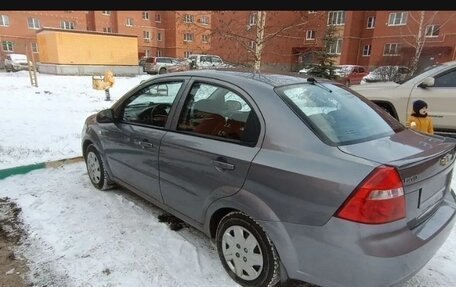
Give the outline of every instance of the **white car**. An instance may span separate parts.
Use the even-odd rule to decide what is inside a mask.
[[[27,58],[28,57],[24,54],[7,54],[4,61],[5,70],[8,72],[15,71],[24,70],[28,70],[28,66],[29,66]]]
[[[229,65],[226,65],[220,57],[216,55],[193,54],[192,54],[187,58],[191,61],[192,65],[191,63],[193,69],[205,69],[224,68],[229,68]]]

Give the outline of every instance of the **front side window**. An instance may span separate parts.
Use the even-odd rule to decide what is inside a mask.
[[[323,139],[327,142],[333,145],[340,145],[356,143],[394,134],[395,131],[402,130],[403,126],[401,125],[390,116],[382,111],[378,106],[359,96],[354,92],[342,87],[330,84],[324,84],[324,87],[310,84],[300,84],[298,85],[290,85],[278,88],[276,91],[303,120],[309,124],[314,131]]]
[[[7,27],[9,26],[9,16],[7,15],[0,15],[0,26]]]
[[[397,12],[393,13],[390,13],[389,15],[388,26],[396,26],[405,25],[407,24],[407,20],[408,14],[407,12]]]
[[[453,70],[449,72],[445,72],[435,77],[435,87],[456,87],[456,70]]]
[[[28,28],[31,29],[39,29],[40,27],[40,22],[38,18],[28,18]]]
[[[124,105],[122,117],[122,121],[129,123],[143,124],[158,127],[164,127],[167,121],[170,110],[182,86],[182,82],[167,82],[152,84],[142,89],[129,98]]]
[[[331,11],[329,12],[328,13],[328,25],[333,25],[340,26],[345,24],[345,11]]]
[[[255,145],[258,139],[260,128],[259,120],[251,107],[243,97],[236,93],[223,87],[211,84],[201,83],[195,83],[186,99],[185,104],[180,115],[177,130],[194,133],[201,135],[218,138],[230,141],[248,144],[249,145]]]

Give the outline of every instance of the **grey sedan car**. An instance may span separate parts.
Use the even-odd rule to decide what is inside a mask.
[[[117,184],[129,189],[205,233],[215,241],[221,262],[229,275],[242,286],[277,286],[292,279],[325,286],[369,287],[397,285],[411,277],[427,263],[445,241],[456,219],[456,196],[450,185],[455,159],[455,143],[443,137],[424,135],[406,128],[376,105],[341,84],[297,77],[221,71],[190,71],[157,76],[142,83],[128,92],[110,108],[88,117],[83,127],[82,148],[90,180],[96,188],[105,190]]]

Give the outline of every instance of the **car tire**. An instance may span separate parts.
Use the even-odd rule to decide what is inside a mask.
[[[275,286],[280,282],[280,264],[278,255],[273,244],[260,225],[251,218],[240,212],[231,212],[222,218],[218,226],[216,234],[216,243],[218,254],[223,266],[232,279],[242,286],[246,287],[261,286],[266,286],[270,287]]]
[[[86,150],[85,160],[88,174],[91,182],[97,189],[102,190],[107,190],[113,187],[114,183],[109,179],[109,176],[106,170],[105,165],[99,153],[94,145],[89,145]]]
[[[167,73],[167,70],[164,68],[160,68],[159,72],[157,73],[159,74],[163,74]]]

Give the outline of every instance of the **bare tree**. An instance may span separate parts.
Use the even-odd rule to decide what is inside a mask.
[[[403,37],[403,41],[410,46],[414,48],[414,54],[410,66],[410,73],[413,74],[416,72],[422,52],[428,38],[426,34],[429,31],[426,31],[428,26],[433,23],[438,11],[418,11],[418,18],[413,13],[409,12],[410,17],[412,25],[406,25],[407,31],[410,37]],[[456,13],[452,13],[442,24],[438,25],[439,30],[448,23],[451,19]],[[414,27],[417,27],[414,31]]]
[[[285,19],[285,23],[279,23],[267,22],[274,17],[274,13],[281,13],[272,11],[251,11],[247,16],[249,17],[246,29],[245,23],[239,20],[240,17],[229,17],[223,18],[224,10],[213,14],[219,14],[221,19],[212,26],[212,32],[213,38],[218,38],[224,40],[230,40],[235,45],[236,49],[234,52],[238,58],[242,58],[241,62],[251,62],[251,67],[256,72],[260,72],[262,68],[263,57],[266,46],[275,39],[281,38],[285,41],[294,41],[301,43],[305,37],[305,30],[302,29],[309,21],[307,13],[302,11],[294,12],[294,19]]]

